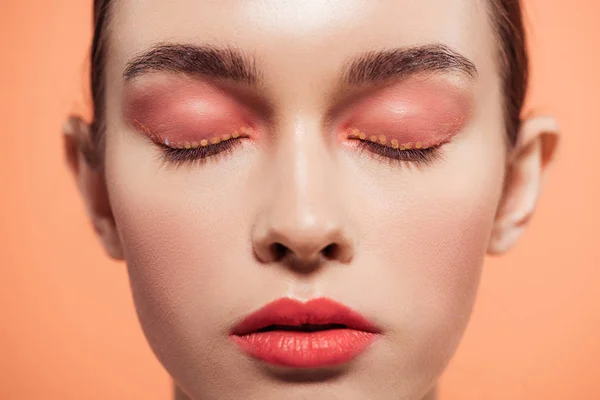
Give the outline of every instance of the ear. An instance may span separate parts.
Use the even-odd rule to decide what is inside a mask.
[[[533,117],[524,121],[519,132],[519,139],[509,158],[503,196],[500,202],[488,248],[488,254],[500,254],[505,252],[515,245],[533,214],[540,192],[542,182],[548,168],[553,162],[558,141],[558,129],[555,119],[548,117]]]
[[[95,150],[92,144],[90,126],[77,116],[70,116],[63,129],[65,154],[68,165],[74,177],[85,204],[87,212],[95,231],[100,238],[108,254],[113,258],[123,260],[122,247],[111,208],[103,169],[95,156]]]

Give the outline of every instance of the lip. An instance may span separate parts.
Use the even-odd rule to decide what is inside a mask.
[[[230,338],[239,348],[250,356],[273,365],[300,368],[316,368],[337,366],[348,362],[367,350],[380,335],[381,331],[364,317],[346,306],[326,298],[313,299],[305,303],[289,298],[282,298],[267,305],[246,317],[231,330]],[[306,326],[307,324],[320,326],[321,330],[309,331]],[[299,330],[292,330],[297,326]],[[306,325],[301,329],[300,325]]]

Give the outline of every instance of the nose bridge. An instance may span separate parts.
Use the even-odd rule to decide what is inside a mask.
[[[346,258],[349,256],[349,242],[336,200],[339,193],[335,176],[335,163],[325,136],[314,118],[296,119],[286,124],[281,124],[277,137],[277,143],[271,167],[272,190],[263,213],[260,217],[259,231],[255,236],[255,247],[264,260],[277,260],[277,249],[283,249],[299,260],[313,262],[322,255]]]
[[[327,196],[327,190],[333,188],[326,183],[331,183],[332,169],[331,156],[327,150],[327,144],[318,126],[298,119],[288,128],[289,134],[282,133],[274,173],[278,175],[276,179],[276,190],[282,206],[276,208],[282,210],[288,208],[295,211],[296,218],[303,214],[307,217],[311,215],[324,214],[333,196]]]
[[[333,191],[334,187],[331,155],[327,150],[327,143],[318,126],[307,118],[303,120],[298,118],[287,128],[289,132],[282,132],[280,144],[274,170],[276,184],[272,207],[275,228],[282,234],[295,236],[297,240],[310,241],[310,237],[302,236],[313,236],[313,242],[336,224],[332,204],[335,200]]]

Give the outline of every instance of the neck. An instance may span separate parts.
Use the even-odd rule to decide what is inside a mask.
[[[188,396],[183,393],[179,388],[175,386],[175,395],[174,400],[191,400]],[[437,398],[437,388],[435,387],[421,400],[436,400]]]

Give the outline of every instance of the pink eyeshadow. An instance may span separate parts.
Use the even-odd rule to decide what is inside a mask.
[[[362,100],[349,111],[342,125],[342,136],[355,138],[360,132],[363,139],[369,140],[384,141],[388,144],[393,140],[401,144],[418,144],[423,147],[428,147],[445,142],[459,132],[469,118],[471,111],[470,95],[446,82],[410,81],[400,83],[384,89],[379,92]]]
[[[250,131],[254,136],[256,131],[253,127],[252,119],[249,111],[227,93],[207,83],[194,81],[189,79],[175,77],[138,87],[126,88],[125,105],[124,110],[126,119],[136,130],[149,136],[156,141],[165,142],[170,145],[182,145],[186,143],[199,143],[203,140],[209,141],[216,137],[224,137],[237,133],[243,137],[249,136]]]

